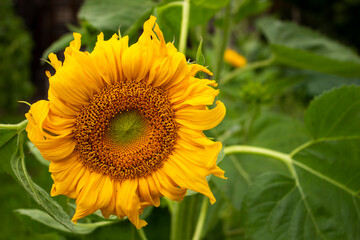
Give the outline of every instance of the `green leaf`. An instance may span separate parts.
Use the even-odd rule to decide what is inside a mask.
[[[360,142],[360,131],[356,123],[360,123],[360,112],[359,103],[360,87],[346,86],[321,95],[311,103],[305,115],[306,126],[314,138],[299,147],[289,155],[280,153],[274,157],[284,162],[290,172],[290,177],[277,173],[266,173],[256,178],[244,199],[243,212],[247,230],[247,237],[254,239],[360,239],[360,233],[360,182],[360,152],[359,148]]]
[[[304,27],[299,26],[293,23],[280,21],[273,18],[263,18],[258,21],[258,26],[265,35],[270,44],[272,50],[276,57],[275,61],[292,67],[311,70],[348,77],[360,77],[360,59],[358,55],[348,48],[338,43],[327,38],[316,32]]]
[[[303,70],[296,70],[302,77],[305,80],[304,83],[306,87],[306,91],[308,95],[313,96],[317,96],[322,94],[326,91],[333,90],[331,89],[342,87],[340,86],[347,85],[360,85],[360,79],[358,78],[349,78],[333,75],[326,74],[318,72]]]
[[[65,227],[55,220],[47,213],[41,210],[35,209],[18,209],[14,211],[17,212],[21,214],[29,217],[34,220],[39,222],[51,228],[53,228],[64,232],[71,233],[72,233],[69,229]],[[100,227],[112,224],[116,222],[117,221],[98,221],[100,222],[90,223],[78,223],[74,226],[74,230],[79,234],[88,234],[92,232],[99,227]]]
[[[294,179],[288,177],[277,173],[265,173],[257,178],[252,187],[247,194],[245,198],[243,217],[245,221],[246,232],[247,236],[251,236],[251,239],[316,239],[316,231],[313,225],[308,223],[312,221],[310,217],[304,214],[306,206],[301,199],[300,192],[296,187]]]
[[[312,102],[306,112],[305,118],[305,122],[314,139],[331,138],[359,138],[360,136],[360,93],[360,88],[353,86],[346,86],[341,88],[324,94]]]
[[[269,0],[243,0],[239,1],[235,1],[235,5],[234,9],[235,9],[234,19],[237,23],[248,17],[254,15],[262,13],[270,7],[271,3]]]
[[[205,63],[205,58],[202,51],[202,47],[203,39],[201,38],[197,51],[196,56],[196,63],[202,65],[206,64]]]
[[[18,124],[0,124],[0,170],[4,171],[9,174],[14,176],[11,167],[10,160],[15,152],[16,152],[18,135],[25,127],[27,123],[26,119],[25,121],[22,122]]]
[[[287,174],[287,169],[282,163],[271,158],[261,156],[245,155],[239,156],[226,156],[225,159],[220,166],[225,172],[225,176],[229,179],[225,180],[214,178],[214,181],[219,189],[223,192],[226,197],[233,205],[237,211],[241,209],[243,198],[246,192],[252,186],[254,179],[264,172],[277,172],[283,174]],[[249,134],[249,144],[256,146],[264,147],[277,150],[284,152],[289,152],[304,142],[310,139],[309,135],[306,131],[305,126],[297,121],[297,120],[284,115],[264,112],[254,123]]]
[[[74,38],[72,33],[66,33],[68,34],[64,34],[64,35],[54,42],[43,52],[42,57],[44,59],[48,59],[48,55],[51,53],[55,53],[59,51],[64,50]]]
[[[16,138],[17,133],[18,135],[18,130],[16,129],[4,129],[0,127],[0,133],[1,131],[0,140],[0,148],[1,148],[7,143],[13,139]]]
[[[219,189],[224,195],[225,199],[232,203],[233,207],[239,211],[242,207],[243,199],[248,189],[252,186],[254,179],[265,171],[268,172],[276,172],[286,174],[286,169],[281,162],[275,160],[271,158],[259,156],[247,155],[242,155],[240,156],[226,156],[224,160],[220,165],[221,169],[225,171],[226,180],[217,178],[213,178],[213,181]]]
[[[74,228],[74,224],[70,221],[70,217],[56,201],[52,199],[46,191],[32,181],[30,177],[27,172],[25,162],[23,149],[24,137],[25,132],[21,132],[17,138],[17,145],[16,150],[11,159],[11,166],[14,173],[17,179],[20,183],[35,201],[45,209],[54,219],[60,223],[66,228],[74,232],[77,232]]]
[[[300,122],[296,119],[289,117],[285,115],[272,113],[262,113],[262,116],[254,122],[251,132],[249,134],[249,143],[254,146],[265,147],[270,149],[277,150],[283,152],[290,152],[296,147],[309,140],[310,136],[305,127],[303,123]]]
[[[17,135],[17,130],[11,129],[1,129],[0,127],[0,168],[1,170],[6,172],[9,174],[13,174],[11,168],[10,164],[10,160],[12,156],[16,149]]]
[[[126,32],[137,20],[151,10],[154,5],[154,2],[150,0],[87,0],[82,6],[80,10],[78,16],[80,20],[85,20],[95,27],[102,31],[106,30],[117,31],[120,26],[122,31]]]
[[[196,5],[208,8],[219,9],[223,8],[224,7],[228,4],[230,0],[221,0],[223,1],[215,0],[192,0],[191,2],[195,4]]]
[[[39,162],[45,166],[49,167],[48,166],[50,165],[50,161],[48,161],[45,159],[43,157],[40,152],[32,142],[28,141],[27,141],[26,145],[28,146],[30,153],[34,155],[34,156]]]

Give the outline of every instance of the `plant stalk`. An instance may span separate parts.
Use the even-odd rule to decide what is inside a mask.
[[[190,0],[184,0],[182,6],[182,13],[181,30],[180,34],[179,51],[183,53],[184,54],[186,54],[187,37],[188,33],[188,29],[190,13]]]
[[[225,15],[223,19],[223,23],[222,32],[220,39],[221,39],[220,48],[218,48],[217,56],[217,60],[214,71],[214,78],[219,84],[220,80],[220,77],[223,64],[223,57],[226,46],[227,46],[230,32],[231,14],[231,0],[225,9]]]
[[[200,213],[196,227],[195,232],[193,236],[192,240],[200,240],[201,238],[202,233],[206,217],[209,204],[208,201],[209,201],[207,197],[205,196],[203,196],[203,199],[201,207]]]
[[[138,233],[141,239],[142,240],[147,240],[147,238],[143,229],[144,228],[140,228],[139,230],[138,228]]]

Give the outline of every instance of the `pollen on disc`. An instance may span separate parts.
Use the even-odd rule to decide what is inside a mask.
[[[96,172],[109,176],[114,179],[119,181],[132,178],[145,177],[161,167],[173,149],[177,138],[177,126],[175,120],[175,115],[165,91],[159,88],[153,87],[141,82],[136,83],[127,81],[105,87],[101,92],[94,96],[88,105],[83,108],[81,114],[76,118],[74,135],[76,142],[76,150],[78,154],[78,158],[82,163],[85,166]]]

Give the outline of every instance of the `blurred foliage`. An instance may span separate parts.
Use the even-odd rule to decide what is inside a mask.
[[[30,34],[27,31],[21,18],[17,16],[14,12],[11,0],[2,0],[0,3],[0,80],[0,89],[2,90],[0,96],[0,112],[12,112],[17,109],[18,105],[17,101],[23,100],[29,97],[33,92],[33,87],[30,82],[30,70],[31,52],[33,44]]]

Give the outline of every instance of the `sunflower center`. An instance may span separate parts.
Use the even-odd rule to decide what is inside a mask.
[[[96,172],[101,173],[119,181],[132,178],[146,177],[161,167],[173,150],[177,137],[177,126],[175,120],[175,114],[164,90],[140,82],[136,83],[126,81],[105,87],[103,90],[93,97],[89,104],[84,107],[81,113],[77,118],[75,124],[74,136],[76,143],[76,150],[78,154],[78,158],[82,163],[85,166]]]
[[[109,128],[106,132],[113,142],[123,145],[131,144],[142,136],[144,136],[146,132],[147,128],[147,123],[138,110],[131,110],[130,111],[124,112],[119,114],[109,121]]]

